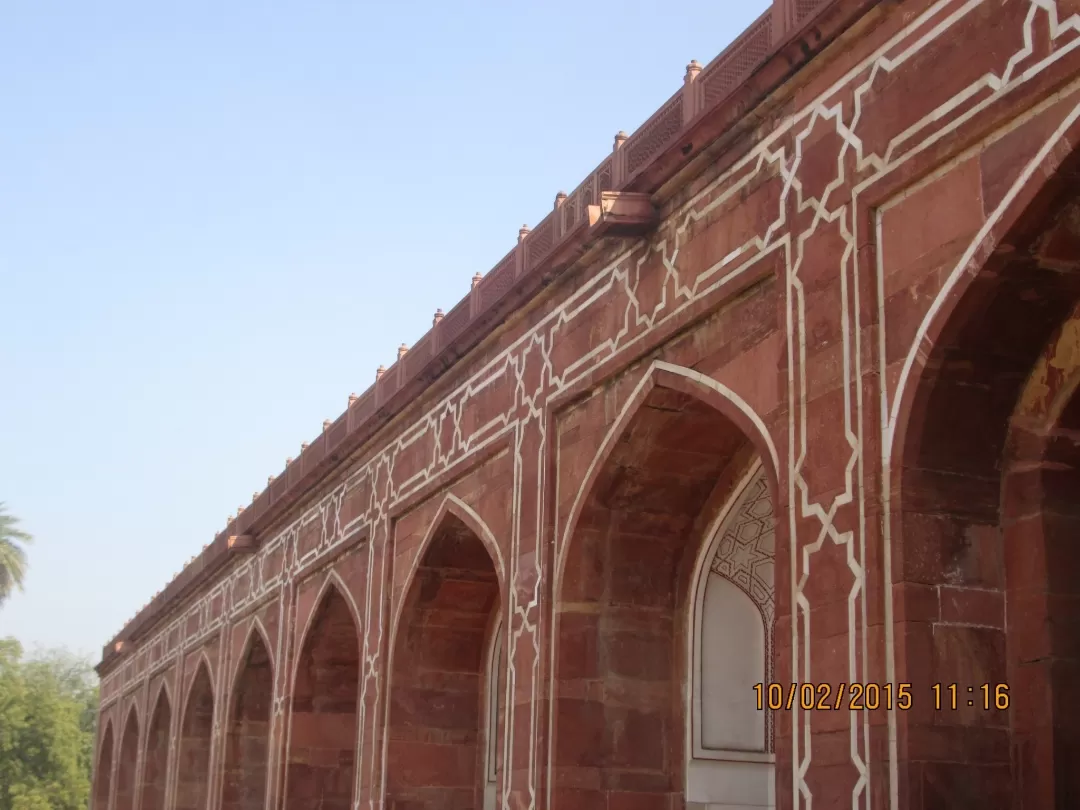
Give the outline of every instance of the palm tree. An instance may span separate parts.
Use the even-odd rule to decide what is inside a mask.
[[[0,606],[16,588],[22,590],[26,567],[26,554],[22,546],[32,542],[32,536],[18,528],[18,519],[5,513],[4,503],[0,503]]]

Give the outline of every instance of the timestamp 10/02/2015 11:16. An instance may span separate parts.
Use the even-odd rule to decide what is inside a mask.
[[[911,710],[915,695],[911,684],[846,683],[832,684],[825,683],[783,684],[775,683],[757,683],[753,686],[757,710],[791,710],[797,708],[804,711],[825,710],[838,711],[846,709],[851,711],[876,710]],[[1009,685],[987,683],[964,687],[956,683],[935,683],[929,686],[927,697],[932,703],[935,710],[956,710],[965,707],[987,710],[1008,710],[1010,702]]]

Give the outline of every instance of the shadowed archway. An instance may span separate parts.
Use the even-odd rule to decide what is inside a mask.
[[[148,728],[140,804],[141,810],[164,810],[165,806],[168,762],[172,712],[167,690],[163,687],[159,689]]]
[[[114,743],[112,722],[108,722],[100,742],[94,781],[93,810],[108,810],[111,788],[111,781]]]
[[[358,725],[358,698],[360,667],[359,629],[346,599],[334,584],[326,590],[311,619],[296,670],[293,692],[285,807],[291,808],[319,808],[323,810],[347,810],[351,807],[355,778]]]
[[[136,777],[138,761],[139,741],[139,724],[136,711],[132,708],[128,713],[121,739],[117,772],[116,796],[113,810],[134,810],[136,799]]]
[[[478,810],[483,806],[488,777],[484,702],[488,689],[491,637],[498,627],[495,618],[500,603],[500,585],[495,562],[478,533],[454,513],[444,512],[430,537],[405,596],[394,643],[388,716],[386,810]]]
[[[240,673],[234,688],[225,751],[224,777],[221,810],[263,810],[266,798],[271,717],[273,698],[273,669],[268,647],[262,635],[253,628],[242,660]]]
[[[643,810],[668,810],[696,800],[712,807],[711,783],[732,784],[742,806],[769,806],[774,772],[763,727],[749,714],[748,728],[714,734],[717,749],[746,745],[737,768],[711,774],[726,763],[717,761],[692,771],[693,750],[687,751],[692,703],[688,695],[693,648],[694,585],[707,549],[718,542],[716,520],[743,491],[740,487],[759,457],[772,458],[771,446],[756,434],[757,448],[738,423],[696,393],[696,384],[678,389],[649,383],[634,394],[619,420],[612,426],[571,513],[564,538],[556,593],[552,806],[607,807],[619,803]],[[753,602],[748,608],[726,616],[726,622],[747,622],[746,628],[713,636],[755,642],[757,671],[765,672],[768,628]],[[705,619],[714,611],[711,602],[739,607],[746,598],[736,587],[731,597],[720,584],[706,600]],[[772,502],[771,468],[762,495]],[[727,675],[714,666],[708,672],[710,682]],[[771,503],[766,516],[771,558]],[[742,689],[742,671],[735,673],[736,688]],[[727,651],[746,656],[751,648]]]
[[[1080,547],[1080,411],[1074,392],[1080,359],[1080,153],[1073,152],[1053,171],[1037,174],[1033,184],[1047,180],[1016,214],[982,266],[974,268],[954,306],[946,303],[933,345],[912,378],[909,409],[899,417],[893,524],[900,531],[894,591],[903,594],[896,611],[903,626],[897,657],[925,693],[934,683],[957,684],[962,693],[955,709],[934,712],[931,700],[898,718],[901,749],[906,751],[911,794],[924,796],[921,807],[1063,809],[1080,806]],[[949,741],[948,745],[915,745],[916,740]]]
[[[209,797],[210,774],[209,770],[213,728],[214,698],[211,676],[206,661],[201,661],[188,694],[181,727],[174,810],[205,810]]]

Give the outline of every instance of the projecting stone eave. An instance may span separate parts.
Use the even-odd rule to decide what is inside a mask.
[[[369,441],[387,424],[552,281],[574,266],[582,266],[614,240],[637,239],[656,227],[659,205],[672,181],[698,170],[703,160],[715,160],[727,150],[741,154],[740,142],[759,122],[763,109],[781,101],[779,93],[814,57],[855,24],[870,25],[875,15],[866,15],[881,0],[821,0],[813,13],[794,23],[793,0],[776,0],[771,8],[708,65],[689,64],[682,88],[630,136],[618,133],[613,151],[572,193],[557,195],[552,213],[532,229],[521,228],[517,245],[486,275],[475,279],[471,291],[446,315],[437,314],[431,329],[389,366],[361,396],[349,398],[349,406],[336,420],[324,422],[323,430],[269,484],[106,645],[96,669],[101,677],[116,667],[140,638],[172,613],[178,604],[209,581],[238,555],[255,550],[262,534]]]

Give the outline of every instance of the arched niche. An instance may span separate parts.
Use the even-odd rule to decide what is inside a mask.
[[[268,645],[258,626],[254,625],[249,633],[233,689],[225,743],[225,754],[221,804],[219,810],[262,810],[266,804],[270,750],[270,733],[274,688],[273,666]]]
[[[210,767],[214,719],[214,694],[210,670],[206,660],[201,659],[187,695],[181,723],[174,810],[206,810],[209,801]]]
[[[113,729],[111,721],[107,721],[99,746],[96,766],[94,776],[93,801],[93,810],[108,810],[111,793],[111,782],[114,751],[114,740]]]
[[[285,807],[318,807],[324,810],[350,810],[356,781],[360,666],[360,646],[359,627],[344,587],[332,576],[321,594],[308,625],[297,663],[293,685],[285,800]]]
[[[492,748],[498,746],[497,715],[492,717],[490,707],[493,645],[501,588],[490,532],[465,510],[442,509],[420,547],[418,562],[405,593],[395,632],[391,669],[387,733],[386,806],[415,810],[454,810],[481,807],[494,796],[496,778],[489,778]]]
[[[772,676],[775,555],[775,520],[773,503],[762,464],[755,460],[738,485],[710,530],[710,537],[696,566],[691,594],[688,634],[689,757],[687,763],[687,801],[710,804],[726,802],[732,795],[755,796],[766,805],[771,801],[774,767],[772,717],[766,706],[757,704],[757,687],[764,691]]]
[[[167,690],[163,683],[158,691],[148,726],[141,792],[141,810],[165,810],[172,715],[171,705]]]
[[[116,795],[113,810],[135,810],[137,798],[137,777],[139,742],[139,724],[137,712],[133,706],[128,713],[121,739],[117,771],[116,788]]]
[[[724,744],[743,743],[752,750],[724,750],[724,759],[696,760],[690,731],[694,709],[690,697],[695,644],[693,627],[710,626],[721,640],[743,637],[758,642],[755,657],[763,669],[769,652],[765,619],[749,594],[703,583],[700,605],[691,594],[707,546],[716,541],[715,518],[723,506],[749,490],[736,486],[757,458],[765,499],[773,498],[776,452],[757,415],[731,392],[695,371],[657,363],[632,395],[607,434],[587,474],[567,520],[557,566],[554,642],[552,806],[605,806],[622,801],[642,808],[701,805],[770,807],[774,801],[774,768],[763,730],[747,719],[748,728]],[[711,623],[716,607],[734,605],[741,630],[733,634]],[[738,683],[726,685],[731,702],[748,675],[734,672]],[[710,679],[726,677],[713,666],[707,674]],[[737,569],[726,582],[738,583]],[[753,691],[743,697],[752,705]]]

